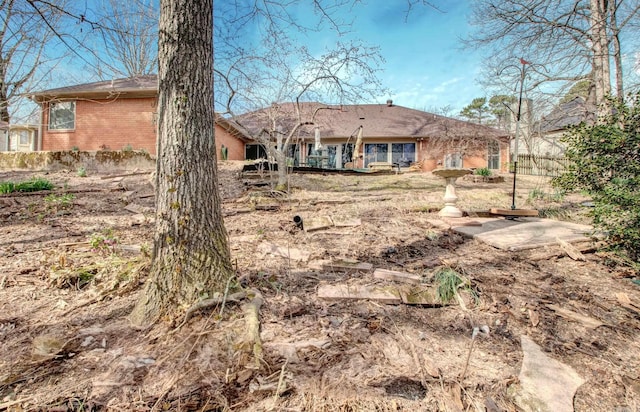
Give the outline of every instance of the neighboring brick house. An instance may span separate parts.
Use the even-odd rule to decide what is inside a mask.
[[[331,168],[366,168],[379,163],[407,165],[418,164],[425,172],[440,167],[462,167],[473,168],[488,167],[497,171],[506,171],[509,155],[509,137],[506,132],[489,127],[395,105],[390,101],[385,104],[351,105],[334,106],[317,103],[300,103],[301,120],[311,123],[300,128],[289,151],[289,156],[293,164]],[[235,121],[254,136],[258,136],[261,130],[269,130],[274,123],[279,133],[286,135],[296,122],[296,109],[293,103],[281,103],[236,117]],[[359,154],[358,159],[352,159],[360,130],[361,138],[357,148]],[[320,138],[321,149],[316,150],[316,127]],[[247,145],[247,152],[260,152]]]
[[[131,78],[96,82],[47,90],[31,94],[30,98],[40,105],[42,130],[40,136],[40,149],[46,151],[79,149],[83,151],[141,149],[156,155],[158,82],[156,74]],[[223,120],[220,125],[216,122],[215,134],[217,151],[219,159],[224,145],[229,160],[244,160],[244,146],[248,139]]]

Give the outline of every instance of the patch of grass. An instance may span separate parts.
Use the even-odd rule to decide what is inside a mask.
[[[15,184],[12,182],[1,182],[0,185],[0,194],[2,194],[11,193],[15,191]]]
[[[42,178],[36,178],[19,183],[9,182],[11,181],[4,182],[0,182],[0,194],[3,194],[15,192],[33,192],[38,191],[49,190],[53,189],[53,184],[47,180]]]
[[[49,204],[52,207],[58,209],[63,209],[72,206],[72,202],[75,197],[74,195],[69,193],[61,194],[60,195],[52,193],[48,195],[44,198],[45,203]]]
[[[486,167],[482,167],[484,168],[479,168],[475,169],[474,174],[479,176],[488,177],[492,175],[492,173],[490,169]]]
[[[462,289],[470,293],[476,301],[477,299],[477,293],[472,288],[470,280],[456,270],[450,267],[444,267],[437,270],[434,277],[434,281],[437,286],[437,293],[439,300],[443,303],[449,303],[457,294],[459,289]]]
[[[79,167],[77,170],[77,175],[80,177],[87,177],[87,173],[85,168],[83,167]]]

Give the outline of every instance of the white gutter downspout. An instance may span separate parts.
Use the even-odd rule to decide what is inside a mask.
[[[43,120],[43,113],[44,109],[42,104],[38,103],[40,109],[39,112],[40,112],[39,116],[38,129],[37,146],[36,151],[42,151],[42,140]],[[35,96],[32,97],[35,99]]]

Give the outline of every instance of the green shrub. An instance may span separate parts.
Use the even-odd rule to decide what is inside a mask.
[[[570,162],[565,173],[553,180],[554,185],[564,190],[582,190],[592,197],[595,206],[592,210],[594,226],[604,232],[610,248],[637,262],[640,258],[640,93],[621,103],[610,101],[613,106],[612,114],[602,118],[598,124],[589,126],[583,123],[573,128],[562,138],[567,145],[566,156]]]
[[[47,180],[42,178],[35,178],[30,180],[18,183],[8,182],[4,182],[0,183],[0,194],[15,192],[32,192],[36,191],[49,190],[53,189],[53,184]]]
[[[13,182],[7,181],[9,182],[1,182],[0,185],[0,194],[2,194],[11,193],[15,191],[15,185]]]
[[[479,168],[475,169],[474,174],[477,175],[485,177],[490,177],[492,174],[491,170],[489,168],[485,167],[481,168]]]

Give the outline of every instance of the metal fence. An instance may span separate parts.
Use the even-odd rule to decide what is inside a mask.
[[[561,157],[540,156],[528,154],[520,154],[518,157],[517,172],[518,174],[539,176],[557,176],[563,173],[568,163],[568,159]]]

